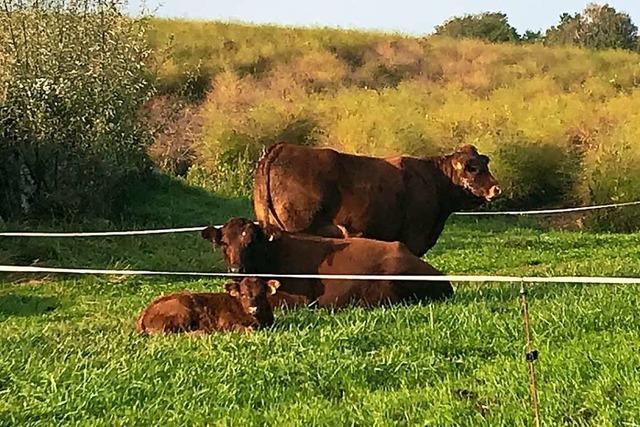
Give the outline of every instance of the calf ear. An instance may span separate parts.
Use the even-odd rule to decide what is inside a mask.
[[[231,282],[225,283],[225,291],[230,295],[233,297],[238,297],[239,295],[239,287],[237,282]]]
[[[281,285],[279,281],[275,280],[270,280],[267,282],[267,286],[269,290],[268,294],[270,295],[274,295],[279,287]]]
[[[216,244],[219,244],[221,240],[222,234],[221,230],[220,229],[213,226],[209,226],[202,230],[201,234],[202,238]]]

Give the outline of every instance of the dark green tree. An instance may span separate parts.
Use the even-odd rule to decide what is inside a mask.
[[[528,30],[524,32],[521,38],[521,41],[525,43],[537,43],[542,42],[544,38],[541,31],[534,31]]]
[[[607,4],[603,5],[589,4],[582,13],[578,13],[574,15],[563,14],[558,25],[547,30],[545,43],[552,45],[575,45],[595,49],[606,49],[611,48],[635,50],[638,46],[638,29],[627,13],[619,12]]]
[[[435,34],[458,38],[472,38],[485,40],[491,42],[514,42],[519,40],[520,38],[515,28],[509,24],[506,14],[499,12],[486,12],[478,14],[451,18],[441,25],[437,26],[435,30]]]

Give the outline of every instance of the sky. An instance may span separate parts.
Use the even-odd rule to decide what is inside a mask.
[[[295,0],[146,0],[146,6],[154,11],[154,15],[165,17],[264,23],[298,26],[323,26],[391,31],[418,35],[432,32],[434,27],[450,17],[486,11],[502,11],[508,15],[510,23],[521,33],[528,29],[543,30],[557,23],[562,12],[574,13],[583,9],[591,1],[585,0],[388,0],[323,0],[319,1]],[[618,10],[629,13],[636,24],[640,26],[640,0],[612,0],[607,2]],[[139,10],[140,0],[129,0],[129,6],[132,11]]]

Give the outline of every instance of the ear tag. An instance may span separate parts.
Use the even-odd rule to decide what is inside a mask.
[[[246,231],[243,231],[241,234],[242,237],[245,237],[246,235]]]

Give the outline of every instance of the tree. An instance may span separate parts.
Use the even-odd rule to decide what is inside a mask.
[[[528,30],[524,32],[520,40],[524,43],[538,43],[542,41],[543,41],[543,36],[541,31],[534,31]]]
[[[598,49],[614,48],[623,49],[633,49],[636,47],[638,27],[633,23],[629,15],[625,13],[618,12],[612,7],[607,4],[601,6],[594,4],[589,4],[583,13],[582,24],[579,29],[579,38],[582,46]]]
[[[576,13],[575,15],[563,14],[558,25],[547,30],[545,43],[560,45],[569,44],[596,49],[605,49],[612,48],[633,50],[637,48],[638,29],[627,13],[619,12],[607,4],[603,5],[589,4],[582,13]]]
[[[499,12],[486,12],[479,14],[451,18],[441,25],[437,26],[435,30],[435,34],[458,38],[473,38],[485,40],[491,42],[514,42],[519,40],[520,38],[515,28],[509,24],[506,14]]]
[[[578,13],[571,15],[567,13],[563,13],[560,17],[560,23],[556,26],[551,27],[546,31],[545,40],[545,44],[552,45],[579,45],[579,40],[578,38],[581,15]]]

